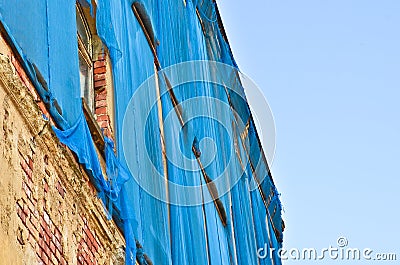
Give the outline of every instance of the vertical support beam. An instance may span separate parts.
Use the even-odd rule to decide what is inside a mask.
[[[207,224],[207,218],[205,208],[204,198],[203,183],[201,176],[200,177],[200,183],[202,200],[202,204],[201,204],[203,216],[204,216],[203,223],[204,227],[206,244],[207,264],[210,265],[210,255],[211,257],[209,246],[208,237],[209,239]]]
[[[160,139],[162,151],[163,172],[164,174],[166,198],[167,203],[166,203],[168,211],[168,233],[170,236],[170,246],[172,246],[172,241],[171,243],[172,238],[171,229],[171,221],[170,200],[168,180],[168,176],[167,159],[164,128],[163,118],[163,114],[161,98],[161,94],[159,82],[160,82],[158,74],[159,74],[158,70],[156,65],[154,65],[155,77],[156,90],[157,102],[158,114],[160,134]]]

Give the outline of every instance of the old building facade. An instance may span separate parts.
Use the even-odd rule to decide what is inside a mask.
[[[276,252],[260,260],[256,251],[266,244],[278,250],[282,243],[283,224],[279,196],[272,179],[240,81],[238,68],[232,55],[215,0],[123,1],[117,3],[108,0],[54,1],[44,0],[34,4],[29,1],[14,3],[0,1],[1,38],[0,43],[0,209],[0,264],[281,264]],[[188,61],[213,61],[229,66],[213,69],[214,64],[200,65],[202,76],[223,76],[220,86],[178,82],[181,75],[186,78],[197,71],[195,66],[179,70],[177,77],[170,67]],[[201,140],[213,138],[216,143],[215,157],[208,162],[209,149]],[[150,84],[138,100],[137,95],[147,79]],[[199,98],[208,100],[185,104],[185,100]],[[209,98],[224,102],[225,109]],[[216,121],[229,125],[221,129]],[[182,186],[191,192],[180,192]],[[204,113],[211,116],[204,120]]]
[[[0,142],[1,150],[0,177],[0,203],[1,207],[0,216],[1,223],[0,238],[2,245],[0,252],[1,264],[65,264],[124,264],[124,241],[123,236],[113,221],[106,218],[102,203],[97,197],[96,191],[85,172],[68,149],[60,143],[51,128],[51,123],[42,116],[50,117],[47,110],[3,37],[1,41],[0,76],[1,126],[2,130]]]

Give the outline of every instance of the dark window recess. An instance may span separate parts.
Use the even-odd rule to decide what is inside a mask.
[[[192,145],[192,150],[201,169],[202,174],[207,186],[209,192],[212,198],[217,211],[223,225],[224,226],[226,226],[227,222],[227,218],[225,209],[222,202],[219,198],[218,191],[216,186],[212,180],[207,174],[202,164],[200,159],[201,153],[201,151],[199,150],[197,138],[195,136],[195,138]]]
[[[184,126],[183,111],[181,105],[179,105],[179,103],[176,97],[171,84],[164,72],[163,75],[165,82],[166,83],[168,92],[171,99],[172,104],[176,113],[180,123],[182,127]]]
[[[132,9],[136,18],[138,21],[144,33],[150,47],[154,56],[154,60],[157,68],[159,71],[160,67],[160,64],[157,56],[156,47],[158,45],[158,41],[156,41],[154,32],[150,17],[147,12],[143,4],[137,1],[135,1],[132,5]]]
[[[93,75],[92,50],[92,37],[88,23],[81,6],[77,2],[76,9],[77,37],[78,43],[79,74],[80,78],[80,82],[81,96],[85,101],[89,109],[93,114],[94,110],[94,98]]]
[[[156,40],[151,20],[143,4],[137,1],[132,4],[132,9],[136,18],[138,21],[144,33],[153,54],[154,58],[154,62],[156,66],[157,70],[161,70],[161,66],[158,57],[157,58],[156,46],[159,45],[158,41]],[[177,99],[173,90],[170,82],[168,78],[164,72],[163,77],[167,86],[168,92],[174,108],[182,127],[184,126],[184,122],[182,114],[184,113]]]

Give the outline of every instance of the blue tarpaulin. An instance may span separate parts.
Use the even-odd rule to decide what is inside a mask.
[[[256,251],[267,243],[271,248],[280,249],[282,242],[282,224],[280,199],[265,159],[238,74],[239,70],[231,52],[214,0],[125,0],[119,1],[103,0],[78,2],[89,7],[96,20],[97,34],[108,49],[111,59],[115,100],[115,142],[117,153],[114,153],[114,143],[106,138],[105,156],[107,167],[107,177],[103,174],[92,138],[82,111],[79,82],[77,31],[74,0],[58,1],[42,0],[33,2],[25,0],[12,2],[0,0],[0,19],[24,61],[26,69],[42,98],[50,104],[50,111],[57,123],[56,134],[76,155],[87,170],[101,197],[108,205],[108,214],[117,215],[123,222],[119,224],[124,232],[126,241],[127,264],[134,264],[136,258],[142,265],[151,261],[155,264],[281,264],[277,255],[260,260]],[[200,63],[175,66],[192,60]],[[38,73],[44,78],[46,85],[38,81]],[[206,80],[192,77],[197,74]],[[202,63],[210,61],[215,64]]]

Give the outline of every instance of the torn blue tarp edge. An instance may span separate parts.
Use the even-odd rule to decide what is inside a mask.
[[[28,77],[34,86],[40,97],[45,104],[48,108],[49,112],[57,126],[63,129],[69,128],[69,123],[63,118],[61,114],[57,109],[57,101],[53,96],[50,89],[45,87],[39,80],[36,70],[35,71],[35,66],[30,60],[23,52],[17,42],[12,35],[10,30],[3,19],[2,15],[0,13],[0,18],[1,30],[2,34],[6,41],[10,46],[12,50],[15,54]]]
[[[115,202],[118,200],[123,184],[131,178],[130,174],[122,165],[119,161],[114,152],[114,142],[105,136],[105,147],[106,169],[108,180],[104,178],[97,153],[86,121],[82,112],[77,122],[69,129],[62,131],[54,127],[53,130],[61,142],[66,145],[77,155],[79,163],[84,165],[90,176],[93,184],[98,191],[98,195],[103,202],[107,217],[112,218],[112,210]],[[126,264],[134,264],[135,260],[131,258],[136,256],[136,250],[135,243],[130,242],[134,239],[133,227],[136,220],[128,220],[124,219],[123,223],[126,245]]]
[[[98,0],[96,8],[96,26],[98,35],[102,41],[107,47],[110,53],[110,57],[113,64],[116,64],[122,56],[121,48],[120,50],[119,44],[115,35],[114,26],[113,26],[109,11],[110,11],[110,2],[108,1]]]
[[[114,143],[110,138],[104,137],[105,141],[105,151],[107,180],[104,178],[96,148],[93,142],[90,131],[82,111],[77,122],[70,128],[62,131],[54,127],[52,127],[59,140],[69,148],[77,155],[79,163],[83,164],[91,177],[91,181],[98,191],[98,195],[103,202],[107,217],[111,219],[113,214],[112,209],[119,198],[122,187],[131,177],[129,172],[119,161],[114,152]],[[126,257],[127,265],[132,258],[136,256],[136,247],[134,241],[134,228],[136,220],[123,219],[123,226],[126,244]],[[136,263],[133,260],[132,264]]]
[[[89,171],[96,188],[100,194],[100,198],[108,197],[111,202],[115,202],[118,198],[123,184],[130,179],[130,174],[122,165],[117,158],[114,152],[114,142],[109,138],[105,137],[105,150],[107,181],[103,174],[95,145],[93,142],[90,131],[82,111],[76,123],[70,128],[65,130],[61,130],[55,127],[53,129],[60,142],[64,144],[77,155],[79,163],[85,166],[85,170]],[[110,207],[109,213],[112,214]]]
[[[109,195],[110,201],[115,202],[119,197],[123,184],[131,178],[129,171],[122,165],[116,156],[114,152],[114,144],[113,140],[107,137],[104,137],[105,141],[105,148],[104,153],[105,151],[106,167],[106,174],[107,174],[110,187]],[[112,215],[112,212],[109,213]]]
[[[111,22],[110,13],[109,15],[110,8],[109,1],[105,1],[101,0],[95,1],[95,6],[93,5],[91,0],[78,0],[79,4],[80,4],[84,7],[89,7],[91,15],[93,18],[96,13],[96,25],[97,33],[101,40],[107,47],[110,53],[110,57],[114,65],[122,57],[122,53],[119,47],[118,41],[116,39],[113,25]]]
[[[87,170],[91,173],[98,187],[101,192],[109,192],[110,190],[109,186],[104,177],[101,169],[100,162],[98,158],[94,143],[93,143],[89,129],[82,111],[77,121],[74,125],[67,129],[63,130],[53,127],[54,132],[60,141],[61,142],[66,145],[77,155],[79,162],[84,165]]]

